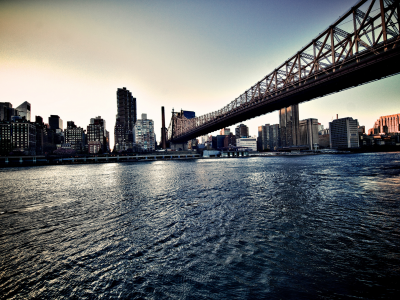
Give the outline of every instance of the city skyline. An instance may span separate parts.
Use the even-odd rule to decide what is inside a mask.
[[[4,46],[0,55],[0,78],[2,85],[0,92],[0,102],[11,102],[15,108],[26,100],[32,105],[31,118],[37,115],[46,120],[50,115],[59,115],[64,122],[74,121],[76,125],[85,128],[91,117],[101,115],[108,123],[108,130],[112,132],[117,111],[115,89],[125,86],[137,100],[137,114],[147,113],[150,119],[154,120],[157,139],[160,140],[161,119],[160,106],[166,106],[166,127],[169,123],[169,112],[173,109],[195,111],[197,116],[219,109],[227,104],[296,52],[351,7],[347,1],[311,3],[256,1],[243,3],[239,1],[203,2],[171,1],[167,3],[155,1],[145,3],[122,1],[98,4],[91,1],[60,3],[40,1],[34,3],[22,1],[5,2],[0,3],[0,36]],[[392,77],[299,105],[299,119],[315,118],[326,127],[335,116],[356,118],[368,130],[380,116],[400,113],[397,103],[400,90],[399,75]],[[249,127],[251,136],[255,136],[259,125],[279,123],[278,111],[243,122]],[[114,145],[112,133],[109,145]]]

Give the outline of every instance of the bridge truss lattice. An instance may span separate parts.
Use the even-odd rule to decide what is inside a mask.
[[[324,74],[329,74],[357,61],[361,55],[379,54],[390,49],[396,48],[400,42],[399,28],[400,10],[399,0],[361,0],[341,17],[304,47],[277,68],[224,107],[216,111],[191,119],[187,119],[174,113],[168,131],[168,140],[176,140],[185,137],[192,138],[191,132],[199,132],[200,127],[205,128],[208,124],[228,117],[245,109],[249,106],[254,105],[290,89],[299,86]]]

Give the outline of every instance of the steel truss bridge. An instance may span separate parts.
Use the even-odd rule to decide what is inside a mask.
[[[175,143],[183,143],[191,139],[288,106],[324,96],[366,83],[384,78],[400,72],[400,7],[399,0],[361,0],[340,18],[294,55],[234,100],[221,109],[192,119],[187,119],[181,114],[174,112],[168,129],[168,141]]]

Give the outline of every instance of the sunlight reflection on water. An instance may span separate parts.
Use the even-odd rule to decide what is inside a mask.
[[[143,298],[207,298],[211,299],[230,298],[339,298],[356,297],[368,299],[373,294],[383,299],[398,294],[400,255],[400,153],[384,154],[332,155],[298,157],[273,157],[170,161],[152,161],[140,163],[117,163],[0,169],[0,249],[1,257],[0,282],[1,298],[92,298],[96,297]]]

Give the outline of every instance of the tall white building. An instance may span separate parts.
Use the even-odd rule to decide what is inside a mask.
[[[209,135],[203,135],[205,136],[201,136],[197,139],[199,140],[199,144],[206,144],[204,143],[208,142],[209,137],[207,136]]]
[[[140,119],[137,120],[134,129],[136,146],[138,147],[140,151],[154,151],[155,149],[155,141],[154,124],[153,120],[147,119],[147,114],[142,114]]]
[[[329,123],[330,141],[330,147],[335,149],[340,148],[352,148],[359,147],[358,126],[358,120],[350,117],[345,118],[336,119]]]

